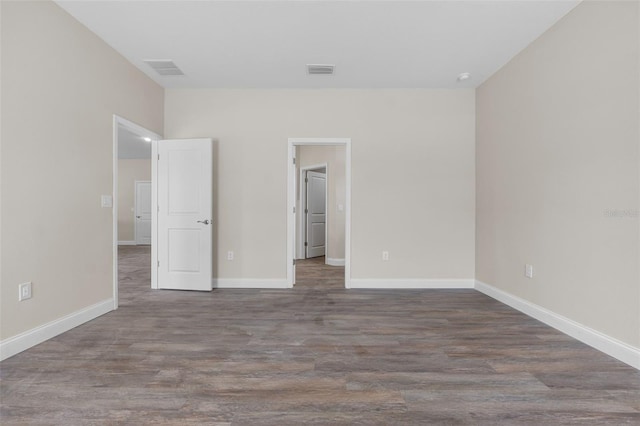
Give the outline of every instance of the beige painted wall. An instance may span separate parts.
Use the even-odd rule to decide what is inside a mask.
[[[345,210],[344,210],[346,194],[345,171],[346,150],[344,146],[298,146],[297,151],[297,164],[299,168],[327,163],[327,230],[328,250],[325,257],[336,260],[344,260],[345,256]],[[300,182],[297,186],[298,190],[296,203],[298,212],[302,213],[304,208],[300,204]],[[342,212],[338,208],[339,204],[343,206]],[[298,216],[301,222],[303,216]]]
[[[473,90],[190,90],[169,89],[165,95],[165,136],[169,138],[211,137],[216,139],[214,201],[215,231],[214,275],[223,278],[286,278],[286,237],[287,137],[352,137],[352,278],[474,278],[475,179],[474,174],[475,95]],[[390,251],[390,262],[381,262],[381,250]],[[229,250],[235,250],[235,261],[227,261],[224,254]]]
[[[135,241],[135,226],[134,228],[135,214],[134,210],[135,204],[135,181],[151,181],[151,159],[118,159],[118,241]]]
[[[112,194],[112,122],[114,113],[160,133],[163,126],[163,90],[92,33],[52,2],[2,2],[1,6],[2,92],[1,166],[2,192],[2,264],[0,292],[1,319],[0,338],[5,339],[112,297],[112,210],[100,207],[101,194]],[[33,281],[33,299],[22,302],[17,301],[18,283]]]
[[[476,271],[478,279],[629,344],[640,347],[640,317],[639,232],[639,129],[638,4],[633,2],[584,2],[516,57],[477,90],[477,220]],[[534,264],[534,279],[524,278],[524,263]]]

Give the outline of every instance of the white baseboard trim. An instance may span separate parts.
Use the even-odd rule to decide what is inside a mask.
[[[118,245],[129,246],[133,245],[137,245],[136,242],[137,241],[118,241]]]
[[[474,279],[357,279],[351,278],[349,288],[352,289],[474,289]]]
[[[4,340],[0,341],[0,361],[8,358],[63,333],[111,311],[114,309],[114,301],[110,298],[65,316],[22,333]]]
[[[521,312],[546,324],[578,340],[635,368],[640,370],[640,349],[627,344],[556,313],[480,281],[476,280],[475,289]]]
[[[286,279],[244,279],[222,278],[212,279],[212,284],[213,288],[240,289],[282,289],[291,288]]]
[[[332,266],[345,266],[345,259],[331,258],[326,257],[326,264]]]

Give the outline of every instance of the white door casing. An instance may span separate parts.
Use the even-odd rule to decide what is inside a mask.
[[[306,258],[324,256],[326,252],[326,178],[326,174],[312,171],[308,171],[305,181],[307,187],[306,196],[306,206],[305,210],[306,222]]]
[[[158,288],[169,289],[211,291],[212,285],[212,139],[183,139],[158,141],[157,176],[157,227]]]
[[[152,202],[151,181],[136,181],[135,184],[134,212],[135,216],[134,220],[135,228],[135,240],[137,245],[151,245],[151,224],[152,212],[151,208]]]

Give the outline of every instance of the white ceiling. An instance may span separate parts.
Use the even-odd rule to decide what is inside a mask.
[[[441,88],[476,87],[578,4],[580,0],[470,1],[195,1],[74,1],[56,2],[161,85],[170,88]],[[160,77],[144,63],[144,59],[171,59],[182,69],[187,76]],[[326,64],[336,64],[334,76],[310,76],[306,74],[306,64]],[[455,77],[462,72],[471,72],[472,79],[458,84]]]

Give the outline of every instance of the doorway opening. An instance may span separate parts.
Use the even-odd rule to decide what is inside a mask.
[[[146,285],[146,289],[151,287],[151,245],[152,175],[152,154],[153,146],[161,137],[156,133],[114,114],[113,123],[113,186],[112,190],[113,206],[113,289],[114,310],[119,307],[119,286],[122,278],[129,283],[133,278],[144,281],[136,283]],[[127,294],[133,296],[135,289]]]
[[[350,288],[350,242],[351,157],[351,140],[347,138],[290,138],[288,154],[288,212],[287,227],[288,231],[287,244],[287,283],[291,288],[296,282],[296,264],[313,269],[314,273],[336,278],[335,270],[330,272],[332,266],[344,267],[344,288]]]

